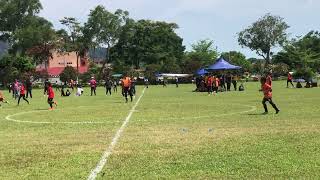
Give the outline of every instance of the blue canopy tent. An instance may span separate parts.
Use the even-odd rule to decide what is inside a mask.
[[[225,60],[222,57],[218,59],[215,64],[212,65],[207,68],[206,70],[210,72],[211,71],[229,70],[238,70],[242,68],[240,66],[236,66],[231,64]]]
[[[196,75],[200,76],[203,75],[207,74],[208,72],[206,69],[202,68],[203,69],[199,69],[196,73]]]

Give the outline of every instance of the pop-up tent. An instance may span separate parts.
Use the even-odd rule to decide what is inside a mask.
[[[175,77],[182,78],[194,76],[191,74],[177,74],[165,73],[161,73],[163,74],[158,74],[158,77],[173,78],[177,78]]]
[[[216,63],[208,67],[206,70],[210,72],[211,71],[229,70],[237,70],[242,68],[239,66],[237,66],[233,65],[226,61],[221,57],[221,58],[216,61]]]
[[[202,68],[203,69],[199,69],[195,74],[199,76],[201,76],[207,74],[208,72],[206,69]]]

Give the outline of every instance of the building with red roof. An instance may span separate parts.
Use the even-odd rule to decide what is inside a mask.
[[[53,53],[52,58],[49,59],[48,64],[44,64],[37,66],[36,70],[39,71],[47,71],[50,77],[59,77],[59,76],[67,66],[70,66],[76,69],[77,69],[77,56],[75,52],[65,53],[61,54],[63,53],[54,52],[56,53]],[[89,67],[89,61],[87,57],[83,58],[79,58],[79,63],[78,61],[79,69],[79,73],[82,74],[87,72]]]

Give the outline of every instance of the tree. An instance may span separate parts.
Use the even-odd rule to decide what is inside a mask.
[[[84,27],[80,25],[80,24],[75,18],[71,17],[64,17],[64,19],[60,20],[61,24],[67,27],[68,31],[69,32],[61,30],[59,32],[60,37],[64,40],[64,51],[69,52],[75,52],[77,57],[77,72],[79,72],[79,59],[85,57],[91,45],[92,37]]]
[[[108,11],[102,6],[97,6],[95,9],[90,12],[88,21],[85,25],[85,29],[92,34],[93,44],[95,47],[100,46],[106,46],[107,56],[100,71],[99,76],[100,78],[105,68],[107,63],[111,61],[110,58],[110,49],[115,45],[116,45],[119,39],[119,35],[121,31],[121,28],[124,24],[129,14],[127,11],[124,11],[119,9],[114,13],[112,13]]]
[[[42,8],[42,6],[39,0],[0,0],[0,39],[9,42],[9,44],[11,44],[12,38],[13,33],[18,29],[23,27],[27,25],[26,21],[29,17],[34,16],[39,13]]]
[[[183,39],[176,34],[175,31],[178,27],[177,24],[171,23],[162,22],[146,20],[140,20],[136,22],[129,19],[125,25],[122,28],[119,41],[114,48],[114,57],[125,64],[131,65],[132,67],[137,68],[143,67],[150,64],[159,64],[162,66],[168,64],[177,64],[179,65],[184,53],[185,47],[182,45]]]
[[[229,51],[231,52],[226,52],[222,53],[222,57],[227,60],[231,63],[238,66],[243,67],[241,68],[245,71],[250,71],[252,70],[252,66],[251,62],[246,59],[245,55],[242,54],[242,53],[235,51]]]
[[[212,40],[206,39],[205,40],[201,40],[196,43],[192,45],[192,51],[186,53],[187,59],[189,59],[193,61],[197,61],[201,63],[203,67],[204,66],[207,66],[213,63],[217,59],[219,54],[216,47],[214,47],[214,43]]]
[[[243,47],[247,47],[256,52],[257,54],[265,59],[267,65],[271,64],[272,48],[273,48],[279,45],[281,46],[287,39],[287,35],[286,31],[289,27],[285,21],[284,23],[284,19],[278,16],[272,16],[271,14],[267,14],[246,29],[238,33],[238,40],[239,44]]]
[[[314,70],[312,71],[320,71],[320,33],[316,31],[311,31],[301,38],[294,39],[285,45],[283,50],[281,51],[273,57],[275,63],[284,63],[288,65],[291,69],[302,68],[310,68]]]
[[[63,82],[69,82],[71,80],[76,80],[77,76],[77,72],[73,67],[69,66],[67,66],[60,75],[60,80]]]
[[[18,56],[7,55],[0,59],[0,80],[3,84],[7,84],[8,82],[12,82],[13,80],[18,78],[22,76],[24,73],[29,72],[35,69],[35,67],[33,63],[32,64],[32,59],[28,57]]]
[[[57,48],[58,39],[55,31],[53,27],[52,23],[41,17],[36,16],[33,16],[26,18],[27,25],[24,27],[16,30],[13,36],[14,41],[12,46],[11,53],[19,53],[24,56],[24,55],[28,55],[34,58],[33,59],[35,64],[39,64],[43,63],[48,64],[48,60],[52,55],[52,50]]]

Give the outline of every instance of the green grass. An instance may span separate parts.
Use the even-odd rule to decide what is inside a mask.
[[[205,93],[196,93],[190,92],[195,88],[191,85],[182,85],[179,89],[172,86],[165,88],[153,86],[147,89],[131,119],[102,172],[98,175],[98,179],[275,179],[320,179],[320,102],[319,88],[309,89],[285,89],[285,82],[274,82],[273,94],[275,102],[281,110],[280,115],[275,115],[273,109],[269,106],[270,114],[265,116],[261,115],[263,111],[261,104],[262,96],[258,91],[259,87],[258,83],[246,83],[246,92],[238,92],[222,93],[215,96],[209,96]],[[119,93],[110,97],[104,96],[102,87],[95,98],[87,95],[80,97],[57,98],[59,105],[55,111],[50,112],[45,110],[48,106],[40,90],[35,92],[30,106],[23,102],[17,107],[6,91],[6,96],[11,101],[11,105],[4,104],[0,110],[0,179],[86,179],[100,159],[102,154],[125,119],[134,103],[125,104]],[[8,115],[30,111],[36,112],[11,116],[16,120],[36,122],[53,122],[50,124],[37,124],[12,122],[4,119]],[[63,122],[99,122],[99,124],[63,124]],[[139,97],[143,87],[139,87],[137,97]]]

